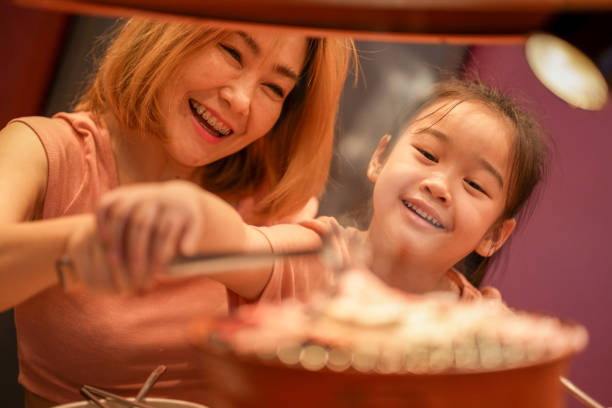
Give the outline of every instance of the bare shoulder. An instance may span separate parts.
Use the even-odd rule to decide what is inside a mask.
[[[35,131],[23,122],[12,122],[0,131],[0,197],[10,197],[10,200],[4,199],[0,200],[0,222],[5,222],[29,220],[37,218],[41,211],[43,198],[46,190],[48,166],[47,157],[43,146]]]

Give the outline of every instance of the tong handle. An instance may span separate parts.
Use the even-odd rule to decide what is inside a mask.
[[[561,375],[560,380],[561,382],[568,392],[571,394],[586,407],[593,408],[606,408],[596,401],[576,386],[570,381]]]

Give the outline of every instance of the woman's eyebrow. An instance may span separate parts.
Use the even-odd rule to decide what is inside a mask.
[[[480,156],[476,155],[475,158],[482,167],[487,171],[492,174],[497,181],[502,191],[504,186],[503,179],[499,171],[487,160]],[[426,133],[434,137],[440,141],[448,144],[450,140],[448,135],[432,127],[428,127],[417,132],[418,133]]]
[[[236,34],[240,36],[255,55],[260,55],[261,51],[260,47],[259,46],[252,36],[251,37],[248,33],[241,31],[237,31]]]
[[[254,39],[254,38],[247,33],[243,31],[238,31],[235,33],[241,37],[249,49],[258,57],[261,53],[261,49],[259,45]],[[274,70],[279,74],[284,76],[297,83],[299,77],[297,73],[292,69],[284,65],[275,65]]]

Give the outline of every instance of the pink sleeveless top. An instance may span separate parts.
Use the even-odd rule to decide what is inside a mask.
[[[167,280],[141,296],[99,297],[83,293],[65,293],[57,287],[48,288],[15,308],[20,373],[19,381],[27,389],[44,398],[60,403],[82,399],[77,391],[85,383],[124,396],[135,396],[150,372],[160,364],[166,365],[168,370],[148,395],[206,403],[207,379],[200,374],[197,352],[188,339],[187,330],[190,323],[205,315],[225,315],[229,308],[242,302],[236,295],[227,291],[223,285],[203,277]],[[96,123],[89,113],[59,113],[52,118],[32,117],[16,119],[34,130],[40,138],[47,155],[49,166],[47,191],[44,203],[43,219],[92,211],[100,195],[119,185],[108,132],[104,125]],[[317,207],[311,201],[304,210],[291,220],[314,216]],[[249,213],[254,202],[252,198],[238,204],[238,210],[244,216]],[[276,285],[265,290],[265,297],[276,298]]]

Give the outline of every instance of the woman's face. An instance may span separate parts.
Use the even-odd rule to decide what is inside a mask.
[[[413,122],[402,136],[384,164],[378,172],[370,169],[369,175],[376,182],[374,193],[374,216],[370,230],[379,242],[374,244],[397,249],[414,261],[421,260],[422,265],[433,265],[443,269],[451,267],[469,253],[480,248],[486,248],[488,232],[502,214],[508,189],[509,165],[509,155],[512,138],[512,128],[506,120],[480,103],[464,101],[452,109],[447,115],[440,119],[447,108],[426,117],[441,106],[441,101],[428,108],[418,116],[423,119]]]
[[[235,153],[264,135],[273,127],[280,115],[285,99],[294,87],[305,61],[307,42],[305,37],[286,35],[280,36],[261,32],[251,33],[236,31],[225,38],[197,52],[180,66],[172,81],[161,93],[160,108],[166,113],[165,126],[168,154],[181,165],[191,167],[201,166]]]

